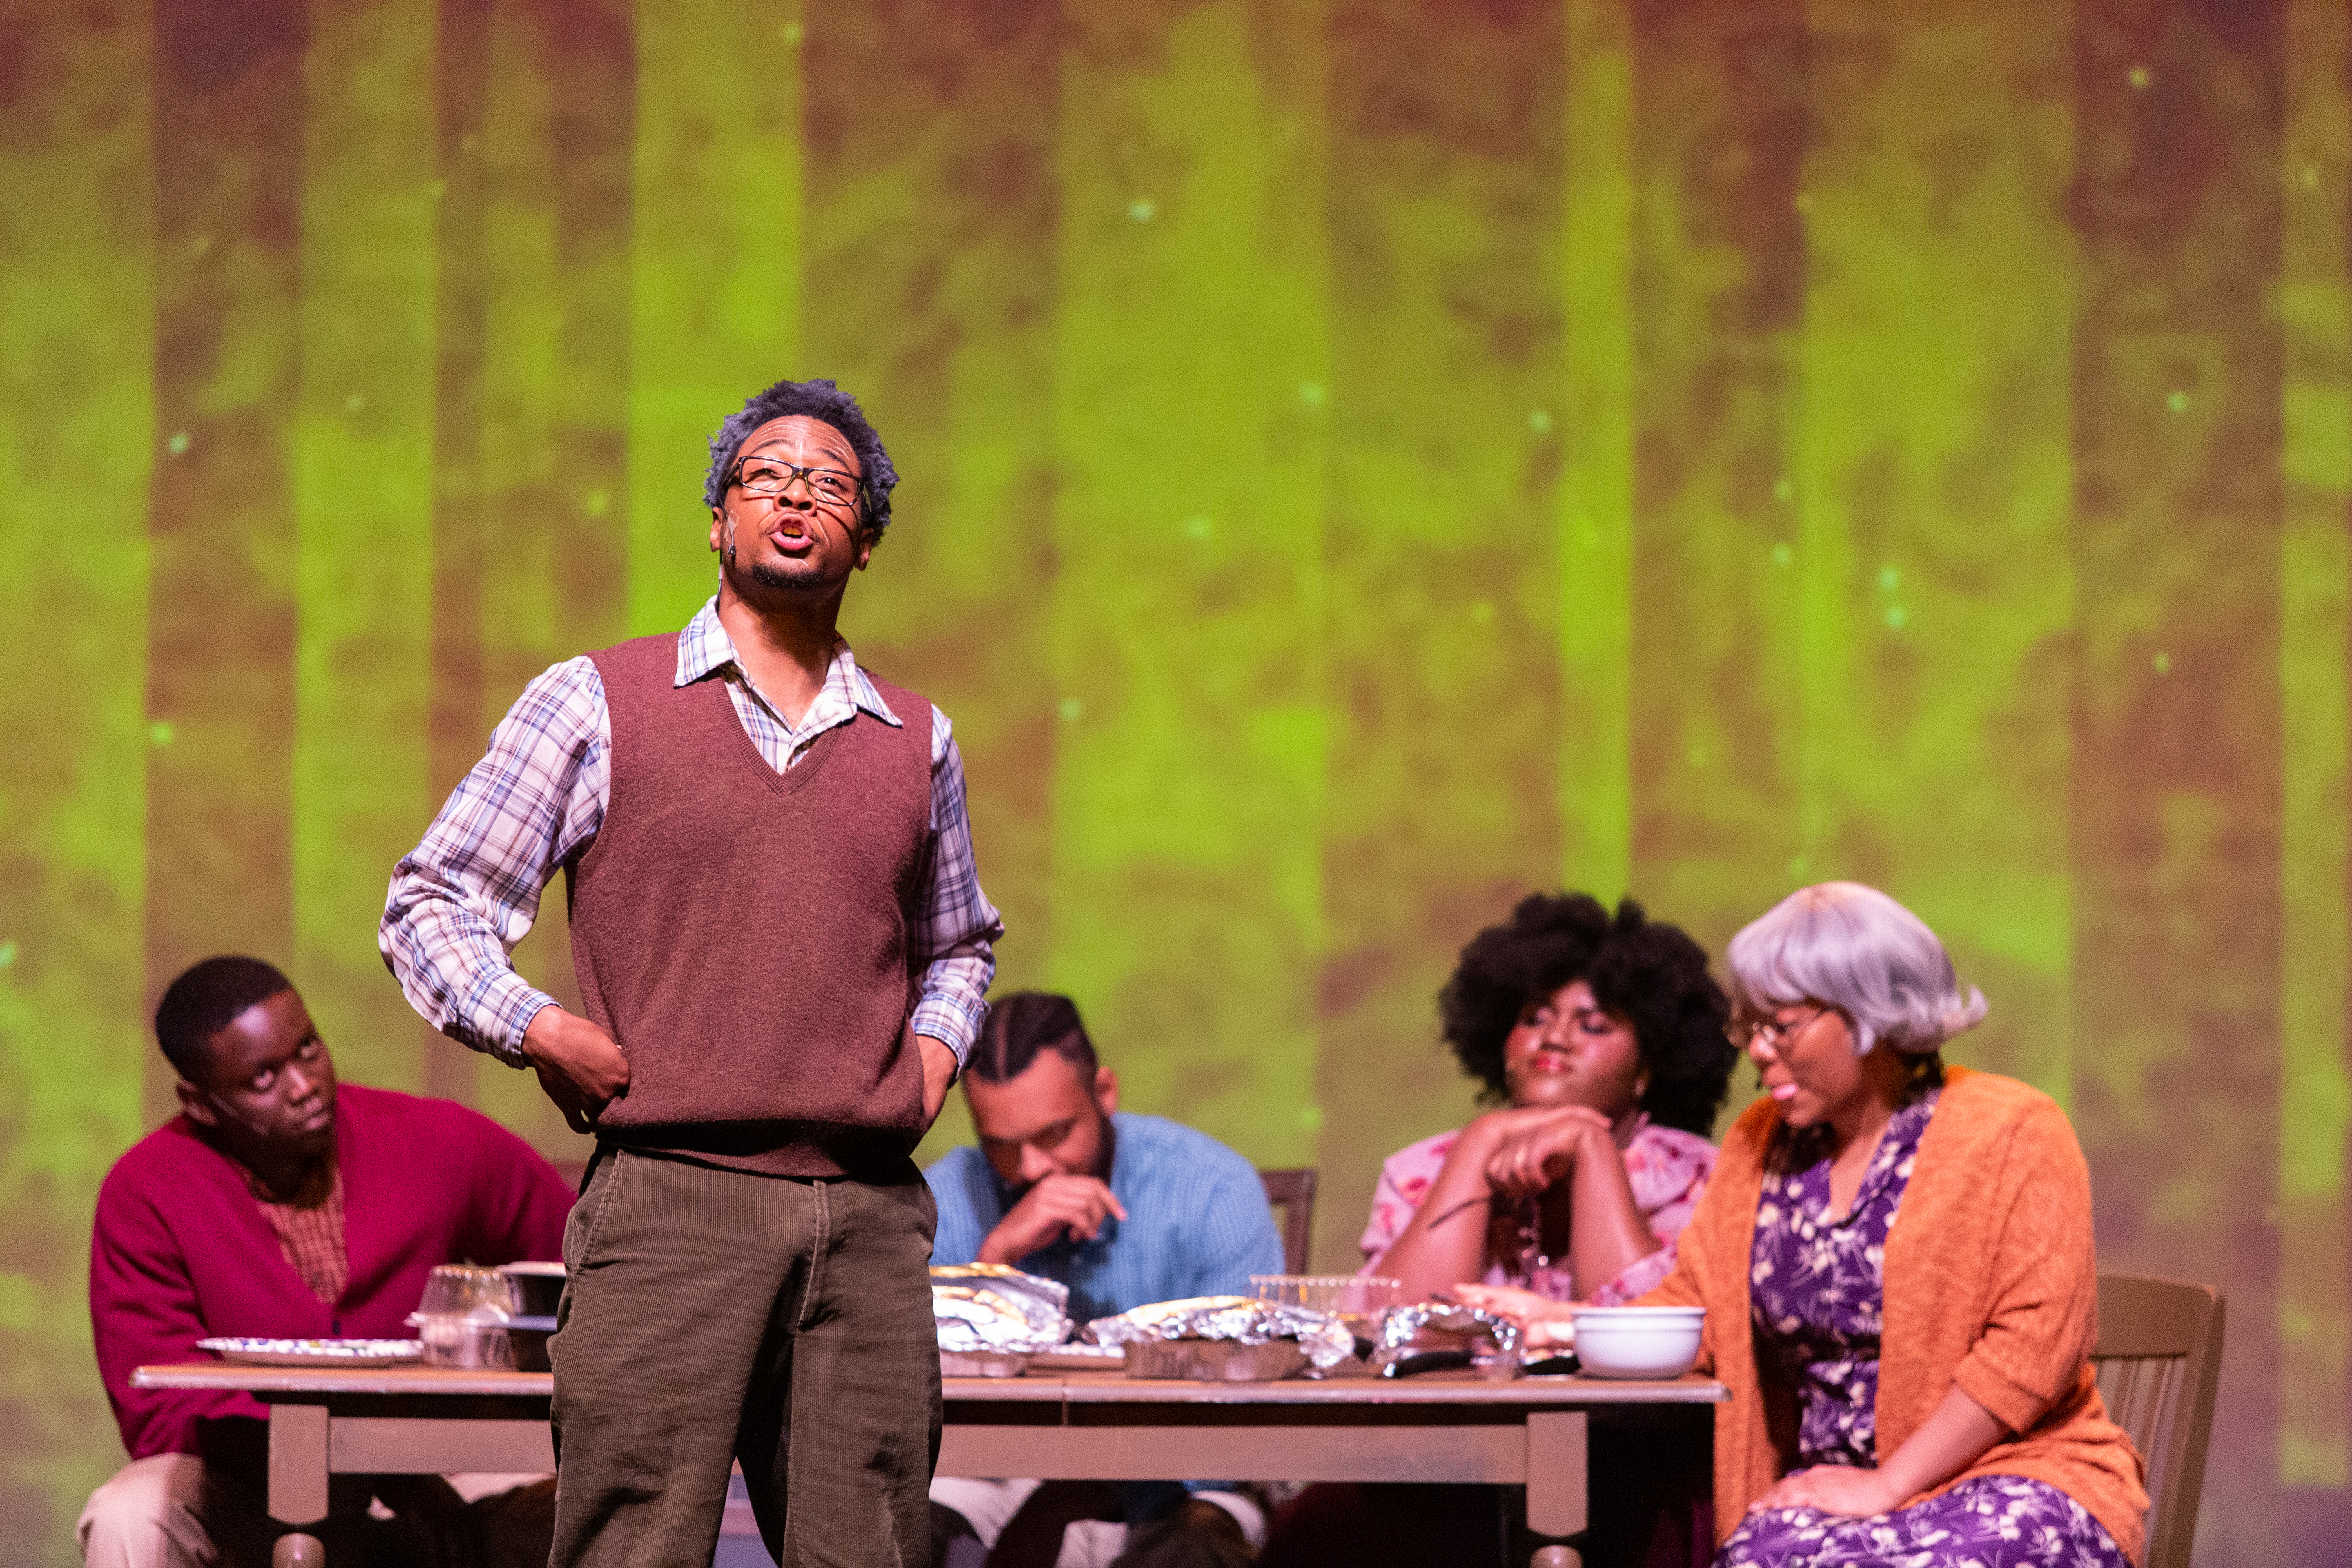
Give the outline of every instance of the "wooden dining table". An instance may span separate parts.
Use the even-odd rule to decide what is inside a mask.
[[[947,1377],[939,1475],[1113,1480],[1173,1479],[1200,1476],[1242,1480],[1475,1483],[1525,1486],[1528,1529],[1538,1537],[1574,1537],[1586,1528],[1588,1413],[1616,1406],[1709,1405],[1727,1397],[1722,1384],[1695,1374],[1660,1382],[1555,1376],[1495,1379],[1459,1370],[1394,1379],[1363,1376],[1240,1383],[1129,1379],[1118,1371],[1034,1372],[1014,1378]],[[297,1528],[326,1518],[331,1475],[552,1471],[554,1461],[549,1418],[550,1373],[431,1367],[267,1366],[210,1363],[137,1368],[134,1387],[246,1391],[269,1405],[268,1508],[274,1520]],[[278,1563],[322,1563],[323,1548],[299,1531],[282,1539]],[[1557,1549],[1538,1562],[1573,1563]]]

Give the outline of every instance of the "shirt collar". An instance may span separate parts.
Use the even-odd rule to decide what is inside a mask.
[[[686,687],[730,666],[741,672],[735,647],[719,616],[715,594],[697,613],[679,635],[674,687]],[[845,639],[837,639],[824,684],[828,692],[836,690],[853,705],[897,729],[904,726],[857,663]]]

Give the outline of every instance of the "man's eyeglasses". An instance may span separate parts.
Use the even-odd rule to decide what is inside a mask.
[[[739,460],[731,472],[730,480],[749,494],[778,499],[784,498],[793,483],[800,480],[813,502],[843,510],[854,510],[861,491],[861,481],[855,476],[837,469],[800,466],[765,458]]]
[[[1746,1052],[1759,1044],[1776,1055],[1799,1033],[1831,1008],[1825,1004],[1815,1004],[1798,1019],[1783,1022],[1774,1014],[1738,1013],[1734,1015],[1726,1026],[1727,1037],[1735,1047]]]

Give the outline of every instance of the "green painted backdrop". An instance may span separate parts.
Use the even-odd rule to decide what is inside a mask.
[[[0,0],[0,1563],[66,1563],[79,1500],[121,1457],[91,1368],[81,1293],[95,1183],[170,1100],[142,1017],[160,983],[204,952],[250,949],[295,972],[352,1079],[459,1097],[570,1152],[531,1083],[424,1032],[373,953],[384,875],[525,679],[557,656],[682,621],[711,584],[697,503],[704,437],[719,415],[779,374],[833,374],[865,397],[906,474],[898,522],[847,616],[863,656],[942,702],[962,737],[986,883],[1008,917],[1003,979],[1075,992],[1138,1107],[1198,1122],[1263,1163],[1321,1167],[1318,1259],[1345,1267],[1379,1156],[1462,1115],[1468,1096],[1433,1044],[1431,999],[1458,943],[1533,886],[1633,891],[1714,946],[1795,883],[1840,875],[1883,884],[1936,924],[1995,1004],[1960,1058],[2027,1076],[2069,1104],[2094,1164],[2105,1260],[2222,1282],[2232,1314],[2203,1561],[2332,1561],[2352,1522],[2347,1216],[2347,662],[2352,660],[2352,42],[2340,0]],[[520,963],[564,991],[563,932],[542,927]]]

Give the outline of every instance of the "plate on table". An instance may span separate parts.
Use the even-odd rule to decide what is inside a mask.
[[[197,1342],[197,1348],[216,1353],[227,1362],[252,1365],[378,1367],[416,1363],[423,1359],[423,1342],[413,1340],[235,1338],[207,1338]]]

